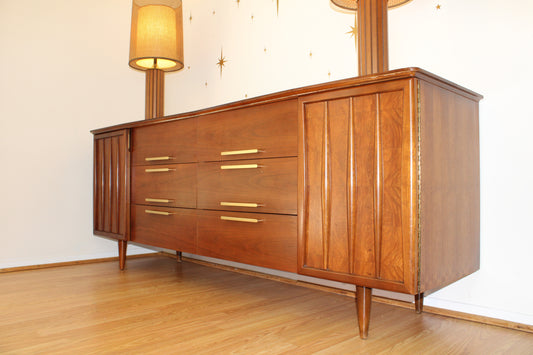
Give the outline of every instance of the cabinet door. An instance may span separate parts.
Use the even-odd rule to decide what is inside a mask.
[[[361,286],[382,288],[396,291],[413,292],[415,288],[416,268],[415,218],[416,192],[416,134],[415,125],[412,121],[414,114],[410,81],[404,81],[373,85],[309,96],[301,99],[299,118],[300,139],[299,164],[299,273],[353,283]]]
[[[93,206],[93,234],[115,238],[121,240],[129,240],[129,208],[130,203],[129,184],[130,153],[128,148],[129,130],[121,130],[113,132],[101,134],[94,136],[94,151]]]

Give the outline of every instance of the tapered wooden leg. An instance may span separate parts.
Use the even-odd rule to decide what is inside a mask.
[[[422,313],[423,309],[423,297],[424,299],[423,293],[421,293],[415,295],[415,309],[418,314]]]
[[[120,240],[118,241],[119,261],[119,266],[120,270],[124,270],[125,266],[126,259],[127,241]]]
[[[365,340],[368,336],[368,333],[370,317],[372,292],[372,288],[369,288],[361,286],[356,286],[356,304],[358,320],[360,338]]]
[[[182,262],[182,252],[180,251],[176,251],[176,256],[177,262]]]

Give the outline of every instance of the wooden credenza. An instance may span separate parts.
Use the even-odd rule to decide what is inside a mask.
[[[441,288],[479,269],[479,133],[478,94],[417,68],[408,68],[384,73],[296,89],[189,113],[94,130],[94,234],[119,240],[120,267],[124,269],[126,242],[132,242],[354,284],[357,288],[359,326],[362,337],[366,337],[370,312],[371,289],[376,288],[415,295],[417,307],[421,311],[423,293]]]

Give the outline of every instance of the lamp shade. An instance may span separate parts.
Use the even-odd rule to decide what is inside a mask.
[[[133,0],[130,42],[129,66],[139,70],[158,69],[165,71],[176,71],[183,68],[183,35],[182,12],[182,0],[161,0],[157,1],[141,0]]]
[[[356,10],[358,7],[358,0],[331,0],[332,3],[341,8],[349,10]],[[388,0],[388,8],[392,8],[401,6],[413,0]]]

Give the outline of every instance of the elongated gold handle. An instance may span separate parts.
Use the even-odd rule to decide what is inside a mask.
[[[261,152],[261,150],[257,149],[249,149],[247,150],[226,151],[222,152],[221,151],[220,155],[223,156],[240,155],[247,154],[253,154]]]
[[[220,202],[220,206],[237,207],[250,207],[255,208],[260,207],[263,205],[256,203],[247,203],[229,202]]]
[[[158,215],[169,216],[175,213],[172,213],[164,211],[147,210],[145,210],[145,213],[149,214]]]
[[[145,198],[145,202],[163,203],[168,203],[172,202],[172,200],[166,199],[150,198]]]
[[[255,169],[260,167],[260,165],[256,164],[246,164],[242,165],[222,165],[219,167],[223,170],[228,170],[247,169]]]
[[[259,219],[247,218],[234,217],[224,216],[220,216],[220,218],[221,220],[238,222],[251,223],[258,223],[263,221]]]
[[[152,168],[150,169],[145,169],[145,172],[149,173],[164,172],[168,172],[173,171],[176,169],[166,168]]]
[[[174,158],[170,156],[161,156],[159,157],[147,157],[146,156],[145,161],[162,161],[171,160]]]

